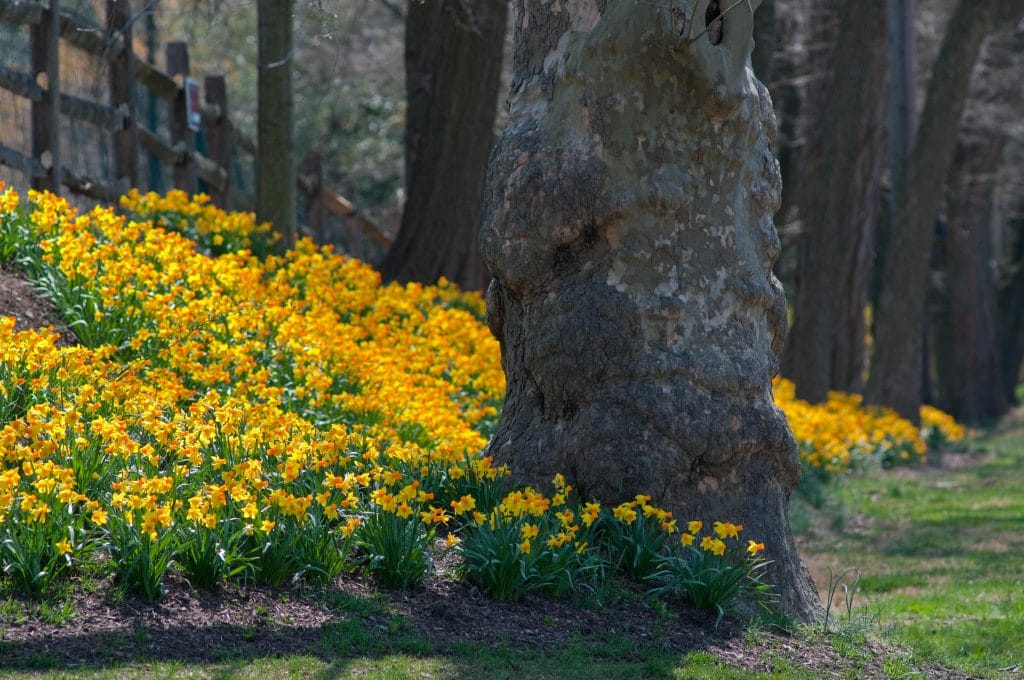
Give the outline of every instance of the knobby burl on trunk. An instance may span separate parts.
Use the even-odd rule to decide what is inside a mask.
[[[784,416],[774,405],[770,387],[787,326],[783,290],[771,271],[780,247],[772,220],[781,189],[778,165],[770,149],[776,125],[768,93],[748,68],[754,8],[744,1],[718,19],[708,0],[650,1],[616,0],[518,0],[513,81],[508,126],[492,157],[481,240],[485,260],[494,277],[488,292],[488,323],[501,343],[508,388],[503,416],[488,450],[521,480],[540,485],[562,471],[582,495],[613,503],[647,492],[682,519],[719,519],[746,524],[745,535],[766,541],[785,609],[807,619],[817,600],[794,548],[784,507],[800,473],[795,445]]]

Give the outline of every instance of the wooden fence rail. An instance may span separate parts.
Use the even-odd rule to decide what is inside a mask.
[[[197,107],[208,155],[196,150],[194,131],[188,125],[185,81],[189,74],[187,45],[171,42],[166,47],[168,74],[137,56],[132,49],[132,0],[106,0],[106,26],[94,25],[59,9],[59,0],[0,0],[0,22],[28,27],[31,56],[31,74],[0,65],[0,88],[31,102],[31,154],[0,144],[0,163],[24,174],[34,188],[60,193],[61,187],[94,199],[112,202],[129,188],[140,186],[138,164],[140,149],[171,168],[175,187],[195,193],[201,180],[216,205],[226,207],[230,199],[235,205],[252,206],[254,197],[231,188],[232,152],[242,151],[253,164],[257,149],[255,141],[236,130],[228,117],[227,90],[223,76],[209,76],[204,79],[205,100]],[[60,162],[60,115],[88,123],[111,135],[112,178],[89,178]],[[109,104],[98,103],[60,91],[59,39],[101,60],[109,66]],[[391,240],[344,197],[323,187],[319,160],[314,179],[308,173],[296,178],[299,190],[305,196],[314,234],[324,239],[323,210],[355,219],[364,236],[385,247]],[[141,86],[168,106],[170,140],[162,138],[157,131],[146,127],[135,108],[136,86]]]

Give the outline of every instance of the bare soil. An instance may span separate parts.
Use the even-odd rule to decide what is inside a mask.
[[[72,331],[63,324],[54,305],[38,293],[15,266],[9,263],[0,263],[0,316],[12,316],[16,319],[15,330],[24,330],[32,328],[53,327],[60,335],[59,344],[77,344],[77,339]]]

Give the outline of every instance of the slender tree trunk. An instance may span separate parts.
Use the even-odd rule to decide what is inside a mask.
[[[258,139],[256,216],[258,220],[273,222],[275,232],[280,236],[279,247],[283,249],[293,248],[296,238],[296,190],[295,175],[292,74],[293,50],[293,16],[294,0],[259,0],[257,5],[258,21]]]
[[[993,421],[1009,409],[1004,393],[993,387],[1000,383],[1001,375],[998,359],[996,289],[992,264],[991,221],[996,175],[1005,142],[1005,137],[998,137],[958,144],[949,186],[947,243],[947,291],[949,303],[949,332],[954,350],[947,362],[937,362],[938,373],[950,373],[939,383],[946,386],[945,398],[953,415],[967,424],[976,425]]]
[[[806,621],[818,610],[816,593],[796,551],[786,515],[788,497],[800,475],[795,445],[784,416],[774,405],[770,389],[786,327],[785,299],[772,270],[780,245],[771,218],[779,202],[780,176],[770,148],[776,125],[768,93],[747,67],[753,22],[750,4],[741,2],[720,21],[706,2],[634,3],[518,1],[514,75],[509,123],[492,159],[481,245],[493,279],[488,292],[488,324],[501,342],[508,389],[501,420],[487,452],[510,465],[520,480],[543,486],[559,471],[584,495],[613,503],[647,492],[682,519],[742,521],[749,536],[763,538],[773,561],[769,575],[786,610]]]
[[[871,267],[879,183],[885,157],[886,75],[887,57],[885,13],[865,10],[858,3],[846,3],[839,11],[839,30],[830,75],[817,94],[815,124],[800,167],[800,212],[803,229],[799,242],[795,315],[782,360],[783,373],[795,381],[798,397],[814,402],[826,401],[828,389],[860,390],[864,368],[864,315]]]
[[[494,142],[494,128],[508,10],[505,0],[431,0],[409,3],[405,55],[407,91],[406,170],[407,198],[398,237],[379,267],[385,279],[433,283],[442,275],[466,288],[481,289],[488,281],[480,255],[478,238],[488,157]]]
[[[870,402],[889,406],[914,422],[918,422],[922,393],[924,307],[927,288],[928,267],[934,235],[934,222],[950,167],[971,73],[986,36],[991,29],[1000,3],[996,0],[959,0],[932,71],[912,153],[907,165],[904,186],[895,188],[895,217],[885,263],[883,286],[875,316],[875,346],[866,396]]]

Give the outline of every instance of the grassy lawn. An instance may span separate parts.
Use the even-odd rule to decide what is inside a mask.
[[[861,576],[854,603],[861,616],[874,617],[893,640],[911,649],[918,660],[930,660],[985,677],[1020,677],[1024,665],[1024,429],[1020,422],[976,439],[970,448],[987,454],[945,454],[941,466],[882,471],[855,476],[834,487],[833,495],[819,511],[798,508],[794,521],[820,589],[827,589],[829,577],[854,567]],[[835,600],[840,610],[845,610],[841,587]]]
[[[0,678],[44,677],[53,679],[90,678],[102,679],[129,678],[254,678],[309,678],[326,680],[332,678],[426,678],[447,679],[518,678],[572,680],[646,678],[727,680],[745,678],[814,679],[813,670],[796,668],[782,657],[769,659],[772,671],[760,672],[730,668],[708,652],[670,653],[654,648],[624,647],[613,640],[600,644],[580,643],[563,650],[524,650],[455,646],[444,654],[427,656],[398,653],[348,656],[329,660],[314,656],[295,655],[278,658],[239,659],[205,664],[184,664],[180,662],[139,662],[101,669],[34,671],[0,671]],[[846,677],[860,677],[852,669]]]
[[[140,631],[133,640],[107,640],[102,644],[111,644],[111,660],[102,664],[71,667],[61,664],[45,652],[18,660],[18,668],[0,668],[0,678],[224,678],[466,678],[539,678],[588,680],[595,678],[737,679],[742,678],[812,679],[818,677],[805,658],[796,661],[786,657],[799,638],[778,638],[749,632],[745,638],[747,663],[756,662],[764,671],[731,667],[710,651],[668,649],[656,643],[642,644],[615,633],[577,637],[567,645],[542,644],[532,649],[500,642],[487,645],[457,642],[436,649],[419,637],[402,630],[401,619],[396,617],[387,631],[357,620],[323,625],[311,653],[248,655],[229,649],[215,649],[223,658],[206,662],[166,660],[163,650],[151,649],[152,658],[147,658],[145,633]],[[865,678],[865,657],[843,659],[844,678]]]

